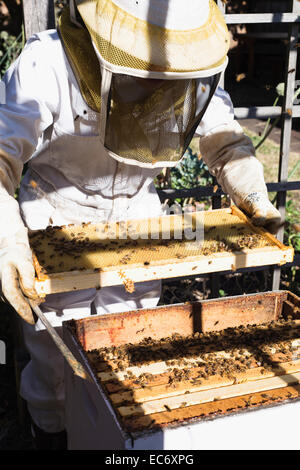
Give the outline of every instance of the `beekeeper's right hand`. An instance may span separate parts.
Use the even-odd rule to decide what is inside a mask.
[[[8,194],[4,188],[0,186],[0,269],[1,289],[5,298],[25,321],[31,324],[35,323],[30,306],[24,296],[34,299],[38,298],[34,285],[35,275],[31,250],[29,245],[27,228],[25,227],[20,215],[18,202],[13,197]]]

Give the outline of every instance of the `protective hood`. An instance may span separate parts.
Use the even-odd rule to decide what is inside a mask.
[[[127,164],[150,168],[156,167],[175,166],[182,158],[199,124],[219,81],[220,73],[205,77],[196,78],[173,73],[167,77],[163,74],[163,79],[156,75],[150,79],[148,75],[141,78],[139,74],[127,74],[123,68],[121,73],[113,72],[104,65],[99,51],[96,45],[92,40],[88,31],[79,21],[75,24],[70,19],[70,11],[66,8],[61,17],[59,23],[59,31],[68,57],[80,87],[83,96],[90,107],[100,113],[99,126],[100,140],[110,156],[119,161]],[[129,67],[128,71],[133,72]]]
[[[224,18],[214,0],[145,0],[141,1],[125,0],[70,0],[74,1],[98,51],[103,66],[112,72],[151,78],[197,78],[203,76],[207,77],[223,71],[227,64],[227,54],[229,46],[229,34]],[[74,21],[78,21],[75,16]]]

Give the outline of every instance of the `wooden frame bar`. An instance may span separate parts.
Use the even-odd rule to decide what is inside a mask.
[[[61,268],[54,261],[55,248],[53,248],[52,235],[48,239],[47,230],[31,234],[35,267],[38,276],[35,285],[37,292],[42,296],[53,293],[73,291],[78,289],[95,288],[124,284],[126,290],[129,286],[134,289],[135,283],[203,273],[205,272],[216,273],[222,271],[265,265],[282,265],[293,261],[294,249],[285,246],[272,235],[262,228],[254,226],[242,211],[235,206],[230,208],[194,213],[187,220],[186,216],[178,215],[164,216],[142,221],[136,221],[145,232],[146,239],[151,241],[152,235],[149,231],[152,227],[157,227],[159,238],[171,241],[169,251],[164,243],[157,247],[157,254],[155,258],[152,250],[150,255],[144,245],[133,244],[130,238],[127,243],[126,254],[131,248],[136,254],[132,261],[123,263],[123,254],[116,258],[109,258],[107,262],[99,261],[99,255],[103,249],[107,250],[107,244],[94,248],[96,256],[94,264],[91,257],[86,265],[88,253],[83,254],[82,262],[78,261],[76,270],[66,269],[66,264]],[[236,241],[246,234],[252,237],[259,237],[260,241],[257,247],[246,247],[230,251],[222,250],[204,254],[202,247],[206,240],[205,233],[211,233],[211,228],[217,231],[215,236],[226,238],[225,231],[230,229],[230,234],[236,230]],[[197,233],[202,226],[203,238],[197,241],[193,248],[189,247],[190,239],[182,239],[183,234],[187,223],[195,225]],[[88,224],[86,230],[90,231],[88,239],[105,231],[106,224]],[[70,226],[60,230],[65,230],[62,235],[63,245],[76,231],[85,230],[83,226],[78,227]],[[39,260],[39,253],[35,254],[35,236],[44,238],[39,240],[37,250],[42,248],[44,258],[41,266]],[[48,260],[46,254],[51,257],[52,264],[47,273],[43,272],[43,265],[47,266]],[[181,242],[177,243],[170,230],[180,233]],[[237,226],[241,226],[243,233],[238,231]],[[65,253],[66,261],[69,255]],[[62,262],[60,256],[57,262]],[[152,253],[151,262],[148,260]],[[120,227],[116,223],[116,230]],[[132,222],[128,221],[129,227]]]
[[[126,312],[119,314],[111,314],[88,317],[75,321],[76,336],[85,351],[100,347],[120,346],[129,343],[137,344],[150,336],[155,341],[179,332],[183,336],[188,336],[198,332],[204,333],[246,325],[267,323],[277,319],[287,301],[297,306],[299,305],[299,298],[288,291],[273,291],[263,293],[235,296],[225,298],[204,300],[184,303]]]

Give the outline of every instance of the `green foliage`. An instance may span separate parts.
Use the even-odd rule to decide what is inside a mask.
[[[184,188],[188,189],[202,185],[212,184],[213,180],[204,161],[195,153],[194,154],[192,150],[189,146],[185,157],[176,167],[171,170],[171,188],[177,189]]]
[[[286,204],[286,225],[284,234],[285,240],[283,241],[289,245],[294,247],[295,251],[300,252],[300,233],[295,230],[293,226],[294,224],[298,224],[300,219],[300,213],[293,200],[289,200]]]
[[[271,118],[268,119],[264,130],[258,141],[255,144],[255,149],[257,150],[264,142],[270,134],[273,129],[279,122],[282,116],[278,116],[271,124]],[[272,106],[276,106],[279,100],[279,98],[283,97],[285,93],[285,83],[282,82],[277,85],[276,90],[277,96]],[[295,93],[293,99],[294,100],[297,98],[300,93],[300,86]]]
[[[219,296],[222,297],[226,297],[227,296],[226,292],[222,289],[219,289]]]
[[[264,140],[264,142],[262,142],[262,137],[253,133],[247,129],[243,128],[244,133],[250,138],[256,150],[260,147],[260,152],[265,155],[271,155],[275,152],[277,152],[277,146],[270,140]]]
[[[24,35],[22,30],[18,37],[14,37],[7,32],[3,30],[0,34],[0,78],[2,77],[13,61],[17,58],[21,51],[24,45]]]

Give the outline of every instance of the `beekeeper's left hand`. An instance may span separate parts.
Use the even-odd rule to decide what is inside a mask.
[[[265,227],[270,233],[276,234],[281,225],[281,216],[279,211],[275,208],[266,195],[260,192],[253,192],[248,195],[243,199],[239,203],[239,207],[245,211],[250,216],[252,221],[254,225],[261,226]]]
[[[237,121],[232,121],[231,123],[215,129],[200,139],[200,150],[203,158],[209,169],[210,173],[216,177],[224,192],[228,194],[236,205],[247,213],[255,225],[263,226],[269,231],[273,233],[277,232],[281,224],[281,216],[279,212],[272,204],[269,200],[266,184],[265,184],[262,165],[255,156],[255,150],[251,141],[244,133]]]

